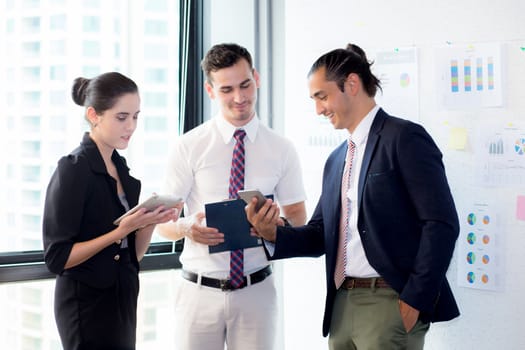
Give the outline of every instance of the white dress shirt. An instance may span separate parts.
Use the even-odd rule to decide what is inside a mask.
[[[352,166],[349,189],[347,193],[350,203],[349,228],[349,235],[346,248],[346,266],[345,270],[346,276],[367,278],[368,277],[380,277],[367,260],[357,227],[358,215],[359,211],[358,204],[358,187],[359,175],[361,170],[363,157],[365,152],[366,144],[371,126],[380,107],[376,105],[359,124],[350,137],[356,146]]]
[[[205,204],[227,199],[232,155],[235,142],[233,135],[237,128],[231,124],[220,114],[179,137],[169,158],[165,191],[183,198],[185,202],[185,212],[187,216],[204,211]],[[265,195],[272,194],[281,207],[306,200],[302,177],[302,173],[298,155],[292,143],[264,125],[255,116],[250,122],[242,127],[247,133],[245,140],[245,189],[258,189]],[[180,260],[184,269],[210,277],[226,279],[229,273],[230,252],[209,254],[208,246],[186,239]],[[269,264],[262,246],[244,250],[244,270],[247,275]]]

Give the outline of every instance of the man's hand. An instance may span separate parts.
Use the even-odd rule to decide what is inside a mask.
[[[399,306],[401,317],[403,321],[404,326],[407,333],[411,331],[415,325],[418,319],[419,315],[419,311],[401,300],[399,300]]]
[[[251,201],[245,208],[248,220],[253,226],[257,235],[271,242],[275,242],[276,236],[276,228],[278,224],[283,225],[282,219],[280,219],[280,209],[271,199],[267,199],[264,205],[256,212],[255,210],[257,202],[257,200],[254,196]]]
[[[224,234],[219,232],[218,229],[204,226],[202,224],[202,220],[204,219],[205,215],[202,211],[189,217],[185,220],[179,220],[180,229],[183,231],[184,236],[192,240],[192,241],[210,246],[216,245],[224,242]]]

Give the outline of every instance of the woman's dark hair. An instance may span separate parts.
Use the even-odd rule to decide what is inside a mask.
[[[207,79],[208,83],[212,84],[212,81],[210,73],[215,72],[221,69],[230,67],[236,64],[241,59],[245,59],[249,65],[250,69],[253,69],[253,63],[252,58],[247,49],[237,44],[230,43],[216,44],[208,51],[201,63],[201,67]]]
[[[309,71],[308,76],[310,76],[321,68],[325,66],[326,74],[326,80],[336,82],[340,90],[344,92],[344,84],[349,74],[354,73],[359,76],[363,84],[365,90],[370,97],[374,97],[378,89],[382,90],[379,79],[373,75],[370,69],[373,62],[369,62],[364,51],[358,46],[354,44],[348,44],[345,49],[335,49],[323,55],[316,60]]]
[[[105,111],[112,108],[115,104],[118,98],[127,93],[138,93],[138,88],[135,82],[122,74],[117,72],[108,72],[91,79],[79,77],[75,79],[72,88],[72,97],[74,102],[78,105],[87,107],[92,106],[98,114],[101,114]]]

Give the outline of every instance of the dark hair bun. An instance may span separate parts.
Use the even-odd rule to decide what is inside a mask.
[[[73,101],[78,105],[83,106],[84,106],[86,98],[86,91],[90,81],[90,79],[82,78],[83,77],[79,77],[74,80],[74,81],[71,92]]]
[[[350,43],[346,45],[346,50],[350,51],[360,56],[363,61],[368,62],[366,55],[363,49],[362,49],[357,45]]]

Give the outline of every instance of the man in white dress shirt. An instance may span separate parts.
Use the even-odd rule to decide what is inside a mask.
[[[306,219],[305,194],[298,155],[291,142],[268,128],[259,121],[255,111],[260,74],[253,68],[251,54],[244,48],[236,44],[218,44],[210,49],[202,62],[202,68],[206,76],[205,88],[210,98],[219,104],[219,112],[215,117],[179,137],[170,156],[165,191],[183,197],[185,204],[185,217],[176,222],[163,225],[160,229],[162,236],[175,240],[185,237],[184,248],[181,257],[183,281],[177,291],[174,329],[177,346],[184,350],[223,350],[226,344],[228,350],[270,350],[274,348],[278,310],[272,270],[262,247],[244,249],[244,284],[235,289],[229,282],[230,268],[230,252],[209,253],[209,246],[224,242],[224,235],[215,228],[206,226],[204,210],[205,204],[223,200],[229,198],[229,179],[235,140],[233,136],[236,130],[241,129],[245,131],[244,146],[245,150],[244,189],[258,189],[265,195],[272,195],[281,204],[282,214],[291,226],[303,225]]]

